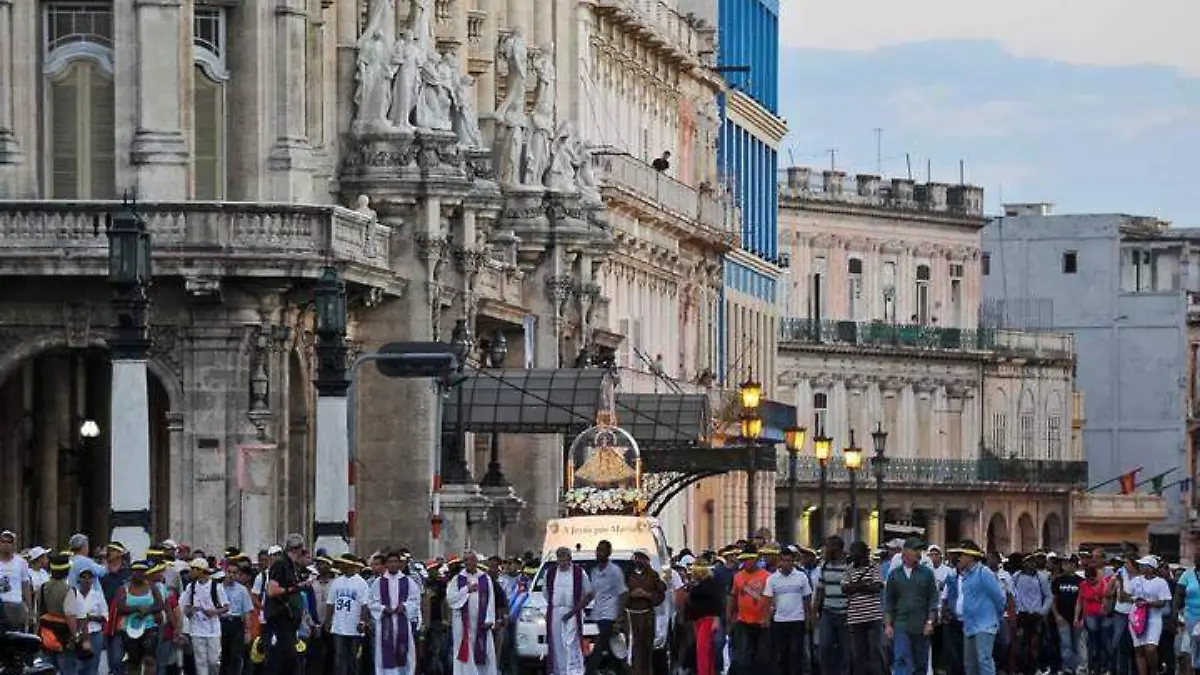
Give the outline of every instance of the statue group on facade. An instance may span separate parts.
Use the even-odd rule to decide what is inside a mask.
[[[477,149],[484,146],[473,103],[473,78],[460,72],[456,55],[451,50],[439,54],[434,45],[429,22],[428,0],[414,0],[409,29],[395,35],[395,0],[372,0],[369,21],[357,45],[354,133],[361,134],[425,131],[455,133],[460,145]]]

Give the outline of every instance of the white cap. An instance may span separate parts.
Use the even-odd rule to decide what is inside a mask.
[[[929,546],[926,552],[931,553],[936,552],[940,554],[942,551],[938,545],[934,544]]]
[[[191,569],[204,571],[206,572],[210,570],[209,565],[206,559],[202,557],[197,557],[190,561],[188,564]]]
[[[691,555],[683,555],[679,560],[679,564],[685,567],[691,567],[695,562],[696,558]]]
[[[29,550],[27,556],[27,560],[32,562],[49,553],[49,550],[40,546],[36,546]]]
[[[1157,557],[1152,555],[1147,555],[1137,561],[1138,566],[1150,567],[1157,569],[1159,565],[1159,561]]]
[[[271,545],[267,550],[267,554],[272,556],[277,555],[283,552],[282,546],[276,545]]]
[[[899,538],[895,538],[887,542],[887,547],[890,549],[902,549],[904,546],[904,540]]]
[[[175,549],[179,548],[178,543],[171,539],[167,539],[162,542],[162,547],[170,549]]]

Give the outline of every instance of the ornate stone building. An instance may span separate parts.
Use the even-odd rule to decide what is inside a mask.
[[[313,284],[322,266],[336,265],[348,283],[351,351],[358,355],[392,341],[446,341],[456,321],[465,321],[478,345],[500,333],[508,339],[507,366],[554,369],[608,354],[631,370],[661,369],[666,377],[688,381],[715,359],[714,299],[736,219],[716,179],[713,97],[722,85],[710,64],[714,31],[680,15],[670,3],[586,2],[570,8],[527,0],[285,0],[269,3],[186,0],[158,3],[49,0],[0,4],[0,200],[0,361],[0,455],[4,485],[0,522],[13,522],[32,541],[58,543],[73,530],[107,531],[111,466],[105,436],[80,435],[82,420],[109,420],[107,331],[112,319],[103,282],[106,248],[99,220],[125,190],[135,191],[154,241],[151,381],[151,530],[208,548],[234,543],[253,548],[314,527],[313,495],[322,488],[314,462]],[[438,454],[450,459],[442,502],[458,509],[442,535],[447,546],[524,547],[540,540],[542,520],[558,513],[563,438],[506,434],[498,440],[507,482],[484,481],[487,443],[447,449],[436,420],[440,402],[427,382],[385,379],[369,367],[358,370],[351,521],[360,551],[402,542],[420,551],[430,538],[431,479]],[[653,391],[660,379],[637,374],[625,386]],[[670,150],[672,169],[656,171],[648,160]]]
[[[887,431],[883,515],[876,513],[873,467],[868,460],[858,478],[858,518],[863,538],[874,541],[880,516],[900,537],[906,527],[921,527],[929,541],[945,542],[970,537],[1006,552],[1044,546],[1061,549],[1069,540],[1069,494],[1087,479],[1075,420],[1074,346],[1069,335],[996,330],[980,324],[982,189],[967,185],[923,184],[829,171],[814,176],[805,168],[792,168],[780,185],[782,246],[790,261],[777,374],[781,396],[790,391],[810,439],[822,430],[834,440],[827,514],[818,509],[818,468],[810,442],[798,464],[801,538],[850,528],[848,477],[841,450],[853,443],[873,455],[871,431]],[[781,458],[777,504],[786,503],[786,459]]]

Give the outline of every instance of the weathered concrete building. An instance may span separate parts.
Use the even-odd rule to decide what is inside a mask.
[[[827,509],[819,510],[819,466],[810,442],[797,459],[800,538],[845,531],[853,521],[843,449],[852,443],[867,455],[858,478],[857,516],[864,539],[875,540],[880,517],[900,537],[908,526],[922,528],[928,540],[943,543],[969,537],[1003,552],[1046,547],[1061,549],[1070,542],[1070,492],[1082,486],[1087,474],[1074,421],[1082,412],[1074,390],[1074,345],[1069,335],[994,330],[978,323],[982,290],[980,238],[984,226],[982,189],[971,185],[917,184],[913,181],[790,168],[780,184],[782,249],[788,256],[784,321],[780,332],[777,380],[781,396],[791,395],[810,440],[822,432],[832,440]],[[872,431],[887,432],[883,514],[876,511]],[[777,505],[786,503],[789,477],[786,458],[780,458]]]
[[[1118,214],[1053,214],[1050,204],[1006,205],[1006,215],[991,222],[983,232],[985,318],[993,325],[1028,330],[1051,330],[1074,334],[1078,357],[1078,383],[1088,402],[1087,421],[1083,429],[1090,482],[1104,492],[1116,491],[1118,476],[1141,468],[1137,481],[1151,488],[1150,479],[1160,474],[1169,507],[1167,519],[1153,524],[1150,539],[1155,552],[1174,556],[1181,548],[1180,536],[1189,522],[1196,523],[1193,499],[1196,414],[1194,366],[1197,340],[1193,328],[1197,315],[1194,294],[1200,290],[1200,264],[1194,252],[1200,236],[1192,229],[1173,229],[1159,219]]]
[[[716,122],[711,112],[722,83],[711,67],[714,33],[662,2],[539,3],[534,0],[286,0],[280,3],[59,1],[0,3],[0,228],[0,522],[14,524],[30,543],[59,544],[75,529],[107,536],[112,467],[106,436],[80,435],[82,421],[110,419],[106,340],[112,320],[104,278],[106,246],[93,225],[127,189],[135,192],[154,241],[150,410],[151,532],[212,548],[232,543],[252,548],[276,541],[287,531],[312,532],[314,494],[322,488],[315,463],[312,284],[323,266],[336,265],[348,283],[352,356],[391,341],[447,340],[455,323],[463,320],[478,344],[505,335],[508,367],[555,369],[606,354],[640,370],[632,350],[661,355],[668,376],[688,380],[715,361],[715,301],[736,217],[715,175]],[[503,481],[488,477],[489,443],[447,445],[435,419],[441,403],[427,382],[389,380],[364,367],[357,380],[354,523],[360,552],[399,542],[422,551],[429,540],[433,458],[447,458],[444,504],[457,510],[442,534],[447,545],[518,548],[540,540],[542,520],[557,513],[562,471],[562,437],[500,434]],[[679,168],[662,174],[648,160],[670,148]],[[628,377],[626,387],[653,388],[655,378]]]

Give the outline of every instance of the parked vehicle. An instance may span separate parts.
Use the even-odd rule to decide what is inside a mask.
[[[0,632],[0,675],[53,675],[57,673],[57,669],[40,655],[42,645],[40,639],[35,635],[17,632]]]

